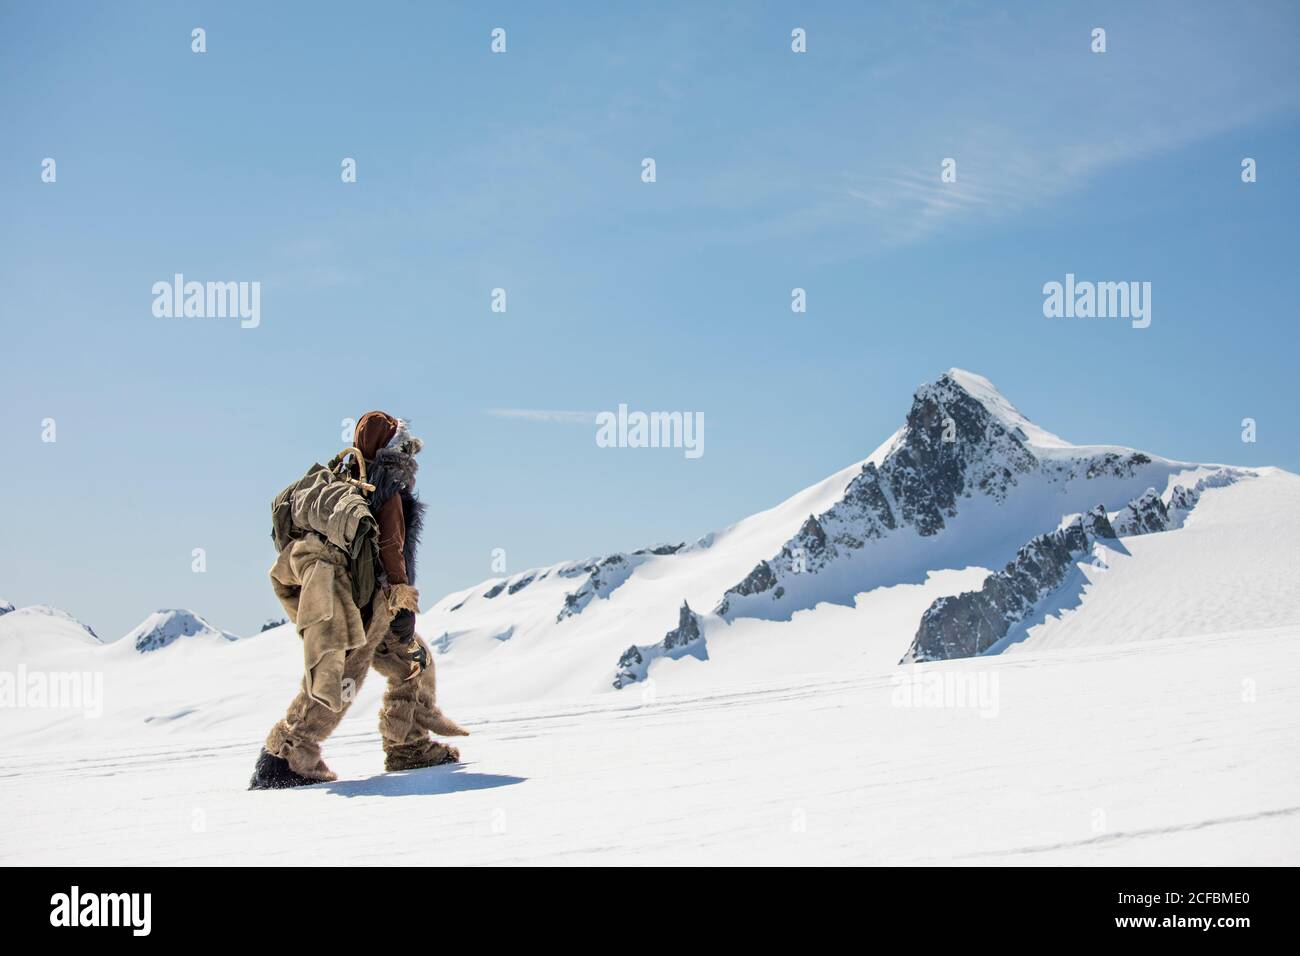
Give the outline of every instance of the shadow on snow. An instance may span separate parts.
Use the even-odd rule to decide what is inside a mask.
[[[342,780],[320,785],[325,792],[346,797],[373,796],[393,797],[441,794],[490,789],[523,783],[527,778],[511,775],[468,772],[463,763],[405,771],[384,773],[360,780]]]

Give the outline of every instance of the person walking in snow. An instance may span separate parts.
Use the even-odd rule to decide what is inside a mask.
[[[415,559],[424,510],[414,491],[421,441],[411,436],[406,422],[377,410],[357,421],[350,465],[343,453],[327,466],[316,465],[273,502],[273,537],[280,554],[270,573],[274,589],[304,644],[304,674],[301,690],[267,737],[250,782],[250,789],[280,789],[337,779],[321,756],[321,744],[341,721],[371,666],[388,680],[379,722],[387,771],[404,770],[458,761],[458,749],[432,739],[432,732],[452,737],[469,733],[437,709],[435,671],[429,647],[415,631],[419,597],[415,585]]]

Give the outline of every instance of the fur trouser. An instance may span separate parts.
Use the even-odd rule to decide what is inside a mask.
[[[310,779],[328,781],[338,779],[321,757],[321,744],[340,724],[371,666],[389,680],[380,713],[380,730],[386,755],[385,770],[409,769],[458,759],[458,751],[431,739],[430,731],[448,735],[464,735],[469,733],[440,712],[436,705],[436,681],[431,652],[419,636],[430,665],[417,677],[406,681],[411,667],[389,632],[394,610],[380,597],[376,598],[365,645],[348,652],[344,662],[344,697],[342,709],[333,711],[300,689],[283,719],[274,726],[265,743],[267,751],[286,760],[293,771]]]
[[[410,671],[409,650],[391,640],[381,642],[372,661],[373,668],[386,677],[388,682],[381,708],[379,724],[385,752],[385,769],[389,771],[409,769],[457,760],[460,756],[457,750],[431,739],[431,732],[447,736],[467,735],[467,731],[442,713],[436,703],[436,679],[432,653],[421,637],[414,638],[423,648],[428,665],[416,678],[405,680]]]

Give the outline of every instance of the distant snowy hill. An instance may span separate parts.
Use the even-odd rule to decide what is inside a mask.
[[[192,611],[173,609],[164,609],[151,614],[139,625],[122,638],[122,643],[131,645],[136,651],[144,653],[155,651],[167,647],[180,638],[192,638],[200,641],[209,640],[235,641],[239,639],[237,635],[217,629]]]
[[[45,605],[34,605],[15,609],[11,603],[4,614],[3,629],[0,636],[15,638],[20,634],[49,634],[53,641],[66,640],[75,644],[100,646],[105,643],[90,627],[63,610]]]
[[[94,659],[94,652],[104,649],[104,644],[92,629],[64,611],[43,605],[7,610],[0,618],[0,670],[12,670],[21,665],[43,667],[54,666],[57,661],[77,662]]]

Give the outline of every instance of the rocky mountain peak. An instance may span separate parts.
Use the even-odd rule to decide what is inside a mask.
[[[724,593],[713,611],[726,619],[748,615],[766,616],[775,610],[774,603],[816,600],[822,595],[794,575],[815,575],[832,565],[844,564],[879,540],[903,533],[931,539],[947,529],[969,499],[983,498],[996,506],[1018,507],[1010,499],[1043,502],[1045,489],[1067,506],[1080,507],[1099,500],[1088,485],[1160,476],[1161,468],[1147,454],[1113,446],[1078,447],[1027,420],[986,378],[954,367],[915,391],[902,428],[866,462],[831,508],[809,517],[775,556],[759,562],[747,576]],[[1094,529],[1096,515],[1088,515],[1086,532],[1106,537],[1106,530]],[[803,591],[805,598],[786,597]],[[846,569],[842,582],[854,573]]]
[[[714,612],[726,617],[734,611],[738,600],[766,593],[778,601],[785,595],[784,579],[791,574],[814,572],[905,526],[924,538],[938,534],[957,513],[959,500],[979,493],[1003,502],[1020,477],[1038,469],[1040,462],[1028,445],[1028,429],[1034,428],[987,380],[956,368],[916,390],[903,427],[878,462],[869,460],[849,484],[840,500],[824,513],[810,516],[777,556],[759,563],[747,577],[725,593]]]

